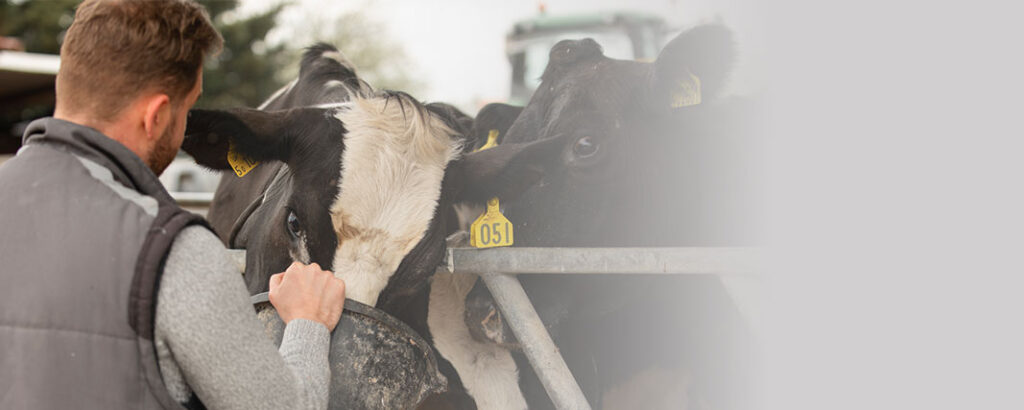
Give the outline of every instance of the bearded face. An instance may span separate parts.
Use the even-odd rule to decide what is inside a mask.
[[[157,141],[149,157],[148,166],[158,177],[168,167],[175,157],[180,147],[184,135],[175,135],[181,133],[181,130],[176,127],[171,126],[166,128]]]
[[[201,93],[203,80],[200,66],[196,81],[191,91],[186,94],[182,100],[172,100],[171,109],[171,122],[164,130],[151,151],[147,163],[151,170],[158,176],[168,167],[175,157],[183,141],[189,109],[195,104]]]

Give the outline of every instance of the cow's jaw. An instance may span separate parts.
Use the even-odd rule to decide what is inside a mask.
[[[338,243],[333,262],[334,274],[346,281],[346,297],[372,306],[405,256],[414,248],[428,229],[438,203],[445,168],[460,152],[460,140],[453,138],[451,130],[424,110],[417,110],[411,102],[401,103],[393,96],[391,102],[381,98],[355,99],[350,107],[339,110],[336,116],[346,127],[338,196],[330,209]]]

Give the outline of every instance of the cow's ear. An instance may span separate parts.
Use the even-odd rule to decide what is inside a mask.
[[[472,130],[468,138],[466,145],[467,149],[472,150],[478,149],[486,144],[489,136],[492,131],[497,131],[497,136],[496,143],[500,144],[503,138],[521,113],[524,107],[500,103],[490,103],[481,108],[473,124]]]
[[[450,104],[438,102],[426,104],[426,108],[431,112],[438,116],[446,125],[461,136],[465,136],[470,132],[474,119],[460,110],[456,107]]]
[[[497,197],[503,200],[513,200],[538,181],[546,171],[552,168],[559,157],[564,141],[558,137],[524,144],[507,144],[465,155],[452,166],[453,175],[446,177],[446,183],[454,183],[459,185],[455,201],[482,204],[492,197]]]
[[[252,109],[209,110],[193,109],[189,113],[182,149],[191,155],[200,165],[219,170],[231,169],[228,159],[229,149],[256,162],[275,160],[287,161],[291,154],[295,136],[322,120],[325,114],[324,109],[308,108],[279,111],[263,111]]]
[[[679,34],[664,47],[654,64],[654,72],[650,86],[652,98],[650,102],[658,109],[677,108],[700,104],[717,96],[733,66],[736,52],[732,32],[724,26],[717,24],[710,24],[696,27]]]

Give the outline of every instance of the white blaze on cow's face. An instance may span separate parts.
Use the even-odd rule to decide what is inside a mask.
[[[341,109],[336,116],[346,127],[338,195],[330,210],[338,241],[333,263],[334,275],[345,280],[347,298],[372,306],[405,256],[413,249],[424,235],[432,219],[440,197],[442,181],[447,164],[460,154],[461,140],[437,117],[398,96],[387,98],[354,99],[349,109]]]

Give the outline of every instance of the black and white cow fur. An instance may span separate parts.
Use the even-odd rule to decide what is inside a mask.
[[[482,203],[492,196],[513,197],[540,178],[544,162],[553,160],[547,142],[525,146],[509,145],[476,153],[463,153],[463,134],[469,130],[468,117],[446,104],[422,104],[403,92],[376,92],[359,80],[352,65],[333,47],[318,44],[305,53],[298,78],[257,109],[191,110],[183,146],[201,165],[220,170],[231,169],[227,159],[229,149],[261,164],[241,178],[229,172],[223,177],[208,217],[228,246],[248,249],[245,280],[251,293],[266,291],[269,275],[282,271],[293,261],[316,263],[346,280],[348,298],[379,308],[402,319],[433,343],[447,360],[440,364],[449,380],[450,392],[431,401],[434,406],[466,408],[475,405],[458,382],[467,356],[459,354],[464,326],[459,313],[449,322],[437,321],[462,303],[469,288],[458,294],[445,294],[454,284],[451,278],[439,279],[430,289],[430,279],[443,258],[450,210],[455,203]],[[513,364],[507,351],[497,350],[514,373],[500,372],[502,379],[491,382],[475,373],[462,378],[481,407],[499,407],[513,399],[482,391],[491,386],[517,391]],[[431,288],[451,301],[428,300]],[[478,367],[497,369],[490,361],[473,359]],[[448,323],[459,325],[460,329],[448,329]]]

